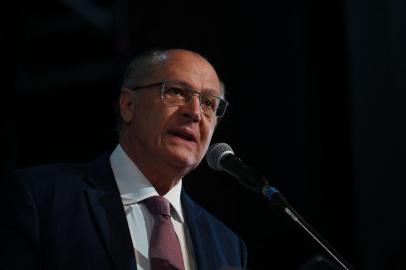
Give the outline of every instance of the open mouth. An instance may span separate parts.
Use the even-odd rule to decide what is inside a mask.
[[[193,134],[183,131],[177,130],[176,130],[175,131],[171,131],[170,133],[175,136],[187,141],[195,142],[196,140]]]

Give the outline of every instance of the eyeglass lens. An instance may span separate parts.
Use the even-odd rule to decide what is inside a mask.
[[[227,105],[225,101],[218,97],[210,94],[203,94],[188,88],[184,87],[174,84],[168,83],[164,83],[162,90],[162,98],[164,98],[166,102],[176,105],[183,105],[190,101],[195,95],[199,97],[200,105],[203,112],[208,116],[215,115],[220,117],[223,116]]]

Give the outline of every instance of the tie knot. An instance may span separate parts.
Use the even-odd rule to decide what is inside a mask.
[[[164,197],[158,196],[153,196],[146,199],[145,198],[145,203],[148,209],[154,216],[159,215],[163,215],[170,216],[170,202],[166,199]]]

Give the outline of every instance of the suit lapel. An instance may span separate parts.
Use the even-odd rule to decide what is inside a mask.
[[[136,265],[131,237],[123,207],[119,193],[109,161],[109,155],[107,154],[97,160],[89,164],[87,179],[95,187],[86,191],[86,195],[88,199],[89,208],[93,215],[96,224],[104,241],[107,251],[111,256],[113,265],[118,270],[136,269]]]
[[[185,216],[186,222],[191,238],[198,270],[212,270],[218,267],[215,262],[217,261],[217,253],[213,249],[216,245],[212,243],[213,239],[210,236],[210,229],[206,219],[203,216],[202,210],[196,205],[183,190],[181,194],[181,199]]]

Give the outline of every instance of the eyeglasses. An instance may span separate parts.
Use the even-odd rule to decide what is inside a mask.
[[[129,88],[134,91],[145,88],[149,88],[157,86],[162,85],[161,90],[161,99],[168,103],[168,104],[180,106],[184,105],[192,100],[193,96],[198,96],[200,105],[202,111],[207,117],[211,117],[214,115],[218,117],[224,116],[227,107],[229,103],[223,99],[217,96],[207,93],[201,93],[190,88],[185,86],[178,82],[163,81],[157,83]]]

